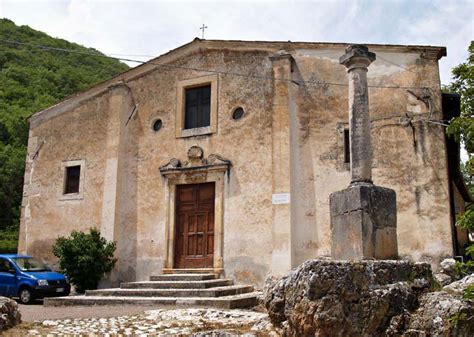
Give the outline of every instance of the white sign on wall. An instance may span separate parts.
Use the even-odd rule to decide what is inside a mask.
[[[276,194],[272,194],[272,204],[276,205],[277,204],[289,204],[290,202],[290,193],[280,193]]]

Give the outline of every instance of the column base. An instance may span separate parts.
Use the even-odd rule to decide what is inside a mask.
[[[396,227],[396,192],[390,189],[366,183],[352,185],[346,189],[330,194],[331,233],[331,254],[333,259],[342,260],[367,259],[397,259],[398,253]]]

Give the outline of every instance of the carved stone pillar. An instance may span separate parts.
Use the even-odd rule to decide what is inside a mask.
[[[396,230],[396,192],[387,188],[372,185],[372,154],[368,100],[367,68],[375,59],[375,54],[369,51],[366,46],[352,45],[347,48],[345,53],[339,60],[348,69],[349,81],[349,114],[350,124],[351,182],[349,188],[330,194],[331,232],[331,253],[333,258],[338,260],[355,259],[384,259],[397,258],[398,252]]]
[[[368,105],[368,101],[367,68],[376,58],[375,54],[369,51],[367,47],[359,45],[352,45],[347,48],[345,53],[340,59],[340,63],[344,65],[347,69],[349,80],[349,119],[350,133],[351,183],[365,182],[372,183],[372,177],[371,173],[372,167],[372,153],[370,131],[370,123]]]

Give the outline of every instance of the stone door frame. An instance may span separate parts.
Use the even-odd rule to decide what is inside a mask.
[[[165,187],[166,214],[165,225],[165,240],[166,244],[165,253],[165,265],[164,272],[174,268],[175,233],[176,225],[176,185],[196,184],[213,182],[215,186],[214,221],[214,237],[213,272],[218,273],[223,273],[223,254],[224,208],[224,189],[231,165],[230,161],[217,154],[212,154],[205,158],[203,149],[198,146],[192,146],[187,153],[188,160],[184,162],[172,157],[165,165],[160,166],[160,172],[166,180]]]
[[[207,183],[214,182],[215,186],[214,219],[214,241],[213,264],[213,269],[217,271],[223,269],[223,234],[224,184],[225,172],[210,172],[202,174],[194,174],[190,176],[181,174],[177,176],[169,177],[165,196],[168,208],[166,212],[167,215],[165,231],[166,241],[166,247],[165,268],[170,269],[174,268],[175,241],[176,219],[176,186],[179,185]]]

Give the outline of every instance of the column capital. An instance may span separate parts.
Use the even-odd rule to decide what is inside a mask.
[[[367,68],[376,58],[376,54],[369,51],[368,47],[364,45],[349,45],[345,50],[345,54],[341,56],[339,60],[340,64],[344,65],[349,71],[354,68]]]

